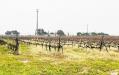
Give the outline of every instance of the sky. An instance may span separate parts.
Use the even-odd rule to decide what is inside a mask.
[[[66,33],[75,34],[78,32],[86,32],[87,30],[87,23],[88,25],[88,31],[91,32],[103,32],[107,33],[111,35],[119,35],[119,0],[0,0],[0,34],[4,34],[7,30],[17,30],[23,35],[32,35],[35,33],[36,25],[36,9],[39,9],[39,28],[43,28],[46,31],[52,32],[56,32],[57,30],[61,29]]]

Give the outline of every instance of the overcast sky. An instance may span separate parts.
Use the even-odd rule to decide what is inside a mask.
[[[0,0],[0,34],[4,34],[5,31],[10,30],[17,30],[22,34],[33,34],[35,33],[36,23],[36,9],[39,9],[39,28],[43,28],[45,31],[56,32],[58,29],[62,29],[65,33],[69,33],[73,34],[77,32],[86,32],[87,24],[89,25],[89,32],[103,32],[108,33],[112,35],[119,35],[119,0]]]

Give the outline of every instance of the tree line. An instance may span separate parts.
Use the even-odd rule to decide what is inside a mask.
[[[54,36],[66,36],[65,32],[62,30],[57,30],[57,32],[47,32],[43,29],[37,29],[36,32],[37,35],[41,35],[45,36],[43,35],[51,36],[49,35]],[[91,33],[83,32],[77,32],[77,34],[75,35],[80,36],[84,36],[82,35],[86,36],[84,35],[90,35],[94,36],[99,35],[109,35],[109,34],[102,32],[96,33],[98,32],[89,32]],[[11,31],[7,31],[6,30],[5,35],[12,36],[16,36],[20,35],[20,31],[19,33],[17,30],[13,30]],[[68,33],[68,35],[69,35],[69,34]]]
[[[99,35],[109,35],[109,34],[101,32],[97,33],[98,32],[89,32],[91,33],[83,32],[79,32],[78,31],[77,36],[86,35],[90,35],[94,36]]]

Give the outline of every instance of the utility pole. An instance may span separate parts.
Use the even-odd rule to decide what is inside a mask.
[[[87,25],[87,34],[88,32],[88,23]]]
[[[88,29],[88,23],[87,26],[87,36],[89,34]]]
[[[36,9],[37,16],[36,27],[35,35],[38,35],[37,31],[38,29],[38,15],[39,11],[40,10]]]

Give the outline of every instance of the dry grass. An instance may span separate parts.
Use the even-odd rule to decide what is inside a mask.
[[[77,48],[76,46],[72,48],[73,47],[64,47],[64,51],[63,54],[55,51],[53,48],[51,52],[45,50],[45,48],[42,49],[40,46],[36,46],[38,47],[32,45],[30,46],[24,45],[20,47],[21,55],[17,56],[6,54],[0,54],[0,58],[1,62],[0,63],[0,67],[3,67],[1,68],[0,69],[0,75],[36,75],[109,75],[119,73],[119,52],[115,49],[112,48],[109,52],[106,52],[106,50],[102,50],[101,53],[99,50],[95,49],[91,50],[92,49],[87,49]],[[13,64],[15,65],[12,65]]]

